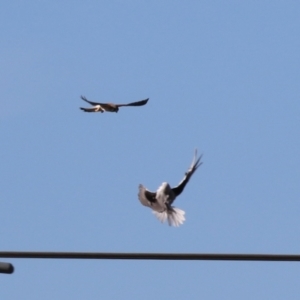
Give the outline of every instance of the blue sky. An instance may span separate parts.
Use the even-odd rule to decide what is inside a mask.
[[[136,1],[34,1],[28,2],[12,0],[2,4],[0,14],[1,33],[0,61],[1,107],[0,113],[1,155],[1,183],[0,222],[1,250],[30,251],[169,252],[245,253],[276,253],[299,254],[300,250],[300,138],[300,71],[300,5],[298,1]],[[297,263],[113,261],[76,261],[0,259],[14,263],[15,274],[1,276],[0,299],[187,299],[298,299],[300,267]],[[174,186],[181,180],[191,161],[195,147],[203,154],[203,163],[174,205],[186,211],[186,223],[177,229],[159,223],[148,208],[142,206],[137,199],[138,184],[142,183],[153,191],[165,180]],[[150,98],[146,106],[139,108],[122,108],[119,113],[87,114],[78,109],[84,105],[80,94],[94,101],[124,103]]]

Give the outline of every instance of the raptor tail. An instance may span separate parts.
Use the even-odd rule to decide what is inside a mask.
[[[80,107],[80,109],[86,112],[96,112],[100,111],[102,114],[104,111],[104,110],[98,107],[86,108]]]

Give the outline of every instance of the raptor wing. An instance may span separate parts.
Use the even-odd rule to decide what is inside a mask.
[[[126,104],[116,104],[117,107],[128,106],[142,106],[146,104],[147,104],[147,103],[149,99],[148,97],[147,99],[139,101]]]
[[[100,105],[101,106],[105,104],[103,103],[93,102],[88,100],[86,97],[81,95],[81,99],[94,106]]]

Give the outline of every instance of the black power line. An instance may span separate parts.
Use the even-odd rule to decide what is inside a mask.
[[[6,263],[0,262],[0,273],[11,274],[14,272],[14,268],[12,264],[8,263]]]
[[[300,255],[294,254],[226,254],[196,253],[116,253],[94,252],[35,252],[27,251],[29,252],[13,251],[0,251],[0,258],[20,258],[43,259],[96,259],[131,260],[195,260],[218,261],[291,261],[300,261]]]

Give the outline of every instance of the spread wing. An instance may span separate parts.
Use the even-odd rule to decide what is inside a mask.
[[[104,103],[100,103],[89,101],[85,96],[81,96],[81,99],[94,106],[98,106],[98,105],[102,106],[103,104]]]
[[[172,189],[176,196],[180,195],[184,189],[189,180],[193,174],[202,163],[203,162],[200,162],[202,155],[198,158],[197,157],[197,150],[196,148],[192,164],[191,165],[187,172],[186,172],[184,177],[182,181],[176,187],[172,188]]]
[[[147,104],[147,103],[149,99],[148,97],[147,99],[139,101],[126,104],[116,104],[117,107],[128,106],[142,106],[146,104]]]
[[[101,103],[89,101],[86,97],[82,96],[81,95],[81,99],[85,101],[94,106],[94,107],[90,109],[80,108],[83,110],[87,112],[95,112],[102,111],[100,112],[109,111],[117,111],[118,109],[116,105],[111,103]]]
[[[156,202],[156,193],[148,191],[144,186],[140,184],[139,186],[139,190],[138,197],[141,203],[145,206],[151,207],[152,204]]]

